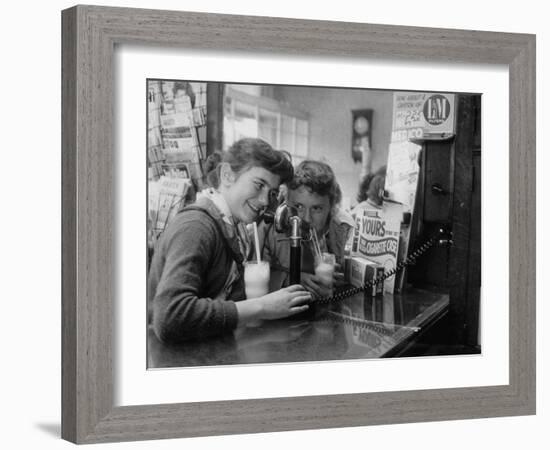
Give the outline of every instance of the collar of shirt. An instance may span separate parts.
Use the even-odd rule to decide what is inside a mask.
[[[202,191],[201,194],[205,196],[211,200],[220,212],[222,217],[223,221],[230,225],[234,226],[236,224],[233,220],[231,212],[227,203],[223,195],[213,188],[209,188]]]
[[[219,211],[220,211],[222,219],[227,226],[228,231],[231,236],[235,236],[237,237],[240,249],[245,259],[250,251],[250,243],[245,225],[240,222],[236,222],[233,218],[227,202],[221,193],[213,188],[209,188],[202,191],[201,194],[209,198]]]

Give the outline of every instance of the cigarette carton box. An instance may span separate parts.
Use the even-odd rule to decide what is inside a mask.
[[[384,267],[378,263],[362,257],[357,256],[349,258],[348,265],[349,281],[353,286],[358,287],[362,286],[371,281],[373,281],[384,274]],[[371,296],[375,296],[383,293],[384,283],[380,282],[381,283],[374,284],[371,289],[364,292]]]

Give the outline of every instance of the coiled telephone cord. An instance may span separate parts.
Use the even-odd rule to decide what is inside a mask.
[[[443,229],[439,229],[437,233],[426,241],[418,248],[413,252],[404,260],[400,262],[392,269],[375,279],[370,281],[359,287],[350,288],[339,292],[333,296],[325,297],[316,300],[315,303],[319,304],[323,304],[340,301],[356,294],[370,289],[374,286],[394,275],[405,267],[412,264],[438,241],[445,235],[450,234]]]

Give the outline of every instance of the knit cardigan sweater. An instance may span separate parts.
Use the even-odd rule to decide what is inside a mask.
[[[238,321],[237,309],[234,302],[245,299],[244,282],[241,275],[232,285],[229,293],[222,292],[233,262],[239,258],[238,265],[243,261],[236,239],[229,235],[219,211],[210,199],[202,198],[194,205],[205,210],[184,210],[174,217],[158,241],[151,264],[148,281],[148,301],[152,310],[152,322],[155,333],[160,340],[166,343],[179,343],[186,340],[227,333],[235,329]]]

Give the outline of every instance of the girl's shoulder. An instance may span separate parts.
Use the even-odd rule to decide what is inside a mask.
[[[355,223],[354,219],[351,213],[345,210],[338,208],[332,216],[330,225],[338,228],[342,228],[346,229],[347,228],[354,227]]]
[[[204,242],[212,242],[217,240],[219,234],[214,218],[210,217],[208,213],[197,208],[186,210],[182,210],[172,219],[163,233],[166,245],[173,245],[176,240],[179,245],[191,246],[196,245],[204,245]]]

